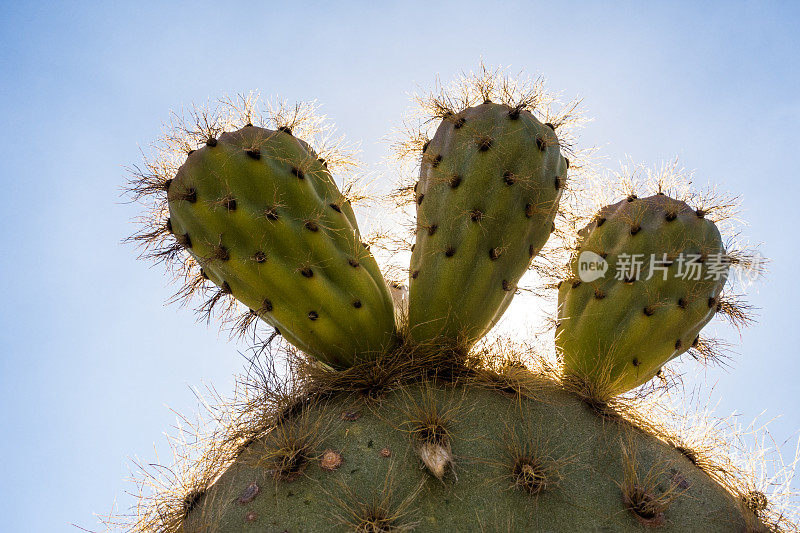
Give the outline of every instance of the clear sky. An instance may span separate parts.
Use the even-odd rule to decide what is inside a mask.
[[[738,337],[722,326],[712,326],[738,344],[731,370],[685,368],[712,383],[711,402],[722,416],[736,412],[743,423],[780,417],[770,425],[774,436],[791,454],[800,424],[797,396],[800,367],[799,285],[797,268],[800,137],[799,7],[794,2],[661,2],[657,3],[479,2],[451,2],[245,2],[73,2],[0,2],[0,182],[5,193],[0,220],[4,241],[0,264],[5,296],[0,311],[0,507],[4,531],[69,531],[72,523],[101,531],[93,515],[133,504],[126,479],[132,455],[152,462],[175,418],[170,408],[189,413],[198,408],[190,387],[212,382],[224,394],[232,389],[232,374],[243,368],[242,345],[232,344],[214,328],[196,323],[191,310],[162,305],[172,291],[161,269],[136,261],[136,250],[120,244],[139,209],[122,202],[123,166],[140,161],[139,149],[156,137],[171,108],[221,95],[257,89],[294,100],[317,100],[342,133],[361,144],[365,162],[376,165],[389,151],[382,139],[408,106],[408,92],[477,66],[479,60],[546,75],[551,87],[582,96],[595,121],[583,132],[584,144],[600,146],[612,169],[626,154],[647,165],[678,156],[703,185],[709,181],[743,197],[748,238],[773,260],[768,277],[756,287],[750,302],[761,309],[758,323]]]

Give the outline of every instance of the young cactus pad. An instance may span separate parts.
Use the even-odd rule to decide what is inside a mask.
[[[419,182],[416,187],[417,217],[416,241],[410,267],[409,325],[411,337],[419,341],[428,341],[437,338],[469,346],[486,333],[499,319],[513,298],[518,281],[551,234],[569,163],[561,154],[558,140],[552,126],[540,123],[528,110],[487,102],[445,117],[423,152]]]
[[[662,193],[642,199],[633,196],[600,210],[593,221],[581,231],[577,250],[570,265],[573,278],[560,282],[558,296],[558,325],[556,331],[556,344],[563,356],[565,374],[588,380],[612,395],[624,392],[651,380],[664,364],[696,345],[699,332],[721,307],[720,294],[726,282],[729,264],[719,230],[713,222],[705,218],[704,212]],[[603,265],[608,265],[603,276],[601,268],[587,269],[586,264]]]
[[[204,275],[225,293],[233,295],[300,349],[335,367],[350,366],[356,358],[382,353],[393,341],[395,326],[392,299],[374,258],[361,242],[355,216],[347,200],[337,188],[325,164],[305,142],[293,136],[287,128],[276,131],[250,126],[209,139],[204,147],[191,152],[172,180],[167,183],[169,210],[168,229],[199,263]]]
[[[264,435],[248,440],[227,469],[206,489],[197,489],[184,500],[178,528],[185,533],[292,532],[449,532],[460,531],[637,532],[653,528],[665,532],[708,532],[761,531],[756,517],[733,495],[692,462],[686,454],[624,420],[602,417],[573,395],[522,370],[517,375],[533,397],[506,394],[479,384],[439,385],[428,382],[405,385],[386,394],[378,404],[365,403],[362,397],[341,395],[327,401],[311,403],[282,418]]]

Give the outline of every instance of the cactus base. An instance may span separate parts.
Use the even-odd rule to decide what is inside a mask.
[[[687,455],[622,418],[602,414],[552,380],[515,367],[506,377],[484,372],[450,383],[425,379],[403,384],[371,400],[360,394],[318,395],[317,399],[284,411],[272,429],[241,447],[239,455],[205,493],[196,495],[185,516],[185,532],[310,531],[574,531],[623,532],[654,528],[666,532],[710,532],[759,531],[758,520],[737,499],[692,462]]]

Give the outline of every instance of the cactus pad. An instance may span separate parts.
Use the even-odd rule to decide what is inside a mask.
[[[322,403],[315,402],[278,421],[274,429],[245,445],[229,468],[205,491],[195,493],[186,507],[183,532],[190,533],[266,531],[355,531],[362,532],[417,531],[595,531],[636,532],[652,526],[663,532],[701,531],[706,532],[756,531],[757,518],[734,497],[678,450],[623,421],[601,418],[577,398],[556,386],[540,383],[528,375],[532,397],[511,395],[476,385],[442,386],[423,381],[387,393],[377,405],[356,397],[341,396]]]
[[[499,319],[513,298],[517,282],[550,235],[566,178],[568,162],[561,154],[554,128],[538,121],[528,110],[488,102],[445,117],[423,152],[419,182],[416,187],[417,229],[410,270],[409,323],[411,336],[420,342],[440,338],[469,346],[486,333]]]
[[[305,142],[293,136],[288,129],[270,130],[249,126],[208,140],[205,146],[192,152],[168,185],[169,210],[168,229],[199,263],[204,275],[220,288],[220,294],[231,294],[261,318],[278,329],[293,345],[335,367],[350,366],[356,358],[382,353],[393,341],[395,325],[392,298],[374,259],[361,240],[352,207],[336,186],[324,163]]]
[[[690,349],[697,341],[699,332],[722,306],[720,294],[726,282],[729,264],[720,234],[715,224],[706,218],[704,211],[692,209],[685,202],[659,194],[641,199],[634,196],[600,210],[593,221],[581,231],[577,250],[571,264],[572,277],[559,285],[556,343],[563,356],[566,373],[596,382],[613,395],[629,390],[650,380],[665,363]],[[609,266],[603,275],[594,280],[590,270],[581,272],[581,265],[586,260],[605,263]]]

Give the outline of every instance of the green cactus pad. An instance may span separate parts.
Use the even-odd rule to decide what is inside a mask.
[[[718,228],[702,211],[693,209],[684,202],[661,194],[641,199],[633,197],[603,208],[589,225],[581,231],[579,245],[571,264],[572,278],[561,282],[558,295],[558,325],[556,331],[556,345],[562,354],[566,373],[595,382],[610,394],[625,392],[646,382],[656,375],[665,363],[689,350],[697,341],[699,332],[721,307],[720,294],[727,278],[729,264]],[[597,263],[607,262],[606,274],[592,281],[592,271],[580,269],[582,258]],[[638,269],[634,266],[639,259],[642,266]]]
[[[739,501],[677,449],[623,421],[601,417],[574,396],[556,386],[536,385],[533,397],[520,397],[474,385],[442,386],[422,382],[389,392],[379,403],[365,403],[362,398],[339,397],[283,419],[272,431],[245,446],[234,462],[206,491],[196,493],[187,501],[184,533],[301,532],[479,531],[638,532],[653,527],[662,532],[713,532],[756,531],[757,520]]]
[[[296,347],[335,367],[349,366],[357,358],[382,353],[393,341],[395,326],[392,300],[376,262],[361,240],[352,208],[336,186],[323,160],[319,159],[309,145],[284,129],[275,131],[249,126],[224,134],[191,153],[168,186],[169,212],[168,228],[200,264],[204,274],[225,293],[229,293],[278,330]]]
[[[552,127],[541,123],[528,111],[501,104],[485,103],[446,117],[424,150],[419,181],[416,188],[417,212],[416,240],[410,268],[409,323],[411,337],[421,342],[441,338],[469,346],[486,333],[500,318],[514,296],[516,284],[551,233],[567,174],[568,161],[561,155],[558,140]]]

